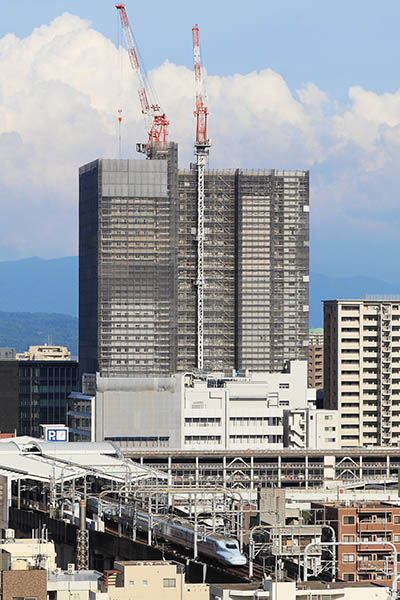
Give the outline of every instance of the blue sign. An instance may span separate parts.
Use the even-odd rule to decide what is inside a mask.
[[[58,442],[67,442],[68,440],[68,428],[47,428],[46,433],[46,439],[47,441]]]

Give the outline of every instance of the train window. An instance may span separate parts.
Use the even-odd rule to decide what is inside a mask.
[[[176,586],[176,579],[174,578],[164,578],[163,581],[163,587],[166,588],[175,588]]]
[[[226,548],[231,549],[237,549],[237,545],[234,543],[226,543]]]

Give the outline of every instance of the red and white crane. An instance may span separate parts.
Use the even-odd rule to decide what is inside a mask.
[[[211,141],[207,136],[207,126],[208,108],[203,75],[201,65],[200,47],[199,40],[199,29],[196,24],[192,29],[193,43],[193,51],[195,82],[195,108],[194,115],[196,119],[196,132],[195,149],[197,169],[197,275],[196,279],[197,293],[197,368],[201,371],[204,367],[204,290],[205,286],[204,271],[204,246],[205,236],[204,213],[205,196],[204,175],[205,168],[208,163],[209,149],[211,145]]]
[[[122,28],[131,65],[137,76],[139,85],[138,92],[142,112],[145,118],[148,135],[148,141],[144,148],[142,144],[137,144],[137,149],[144,152],[149,156],[152,148],[161,149],[165,149],[167,145],[168,131],[169,122],[165,114],[161,109],[160,105],[154,100],[153,95],[148,84],[146,73],[138,58],[137,46],[128,19],[124,4],[115,4],[116,7],[119,12]]]

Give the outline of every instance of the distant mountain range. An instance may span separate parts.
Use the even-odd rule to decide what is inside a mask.
[[[28,349],[28,345],[38,345],[46,343],[51,343],[67,346],[71,353],[72,357],[78,356],[78,321],[77,317],[61,314],[36,312],[38,313],[14,312],[0,312],[0,347],[12,347],[18,352],[22,352]]]
[[[37,258],[0,262],[0,346],[12,346],[18,351],[26,350],[28,345],[45,343],[50,338],[53,343],[67,345],[73,354],[77,356],[78,336],[78,257],[67,257],[48,260]],[[337,278],[311,272],[310,281],[310,327],[321,327],[323,323],[322,312],[322,300],[361,298],[366,294],[387,295],[400,295],[400,284],[390,283],[372,278],[361,276]]]

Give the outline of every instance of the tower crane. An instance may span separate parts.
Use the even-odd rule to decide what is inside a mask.
[[[204,290],[205,286],[204,271],[204,247],[205,235],[204,216],[205,188],[204,184],[205,168],[208,163],[209,150],[211,145],[211,140],[207,138],[207,125],[208,109],[201,63],[198,24],[192,28],[193,46],[193,52],[195,83],[195,108],[194,115],[196,119],[196,129],[195,150],[197,170],[197,275],[196,279],[197,293],[197,367],[199,371],[203,370],[204,364]]]
[[[119,12],[123,32],[130,61],[132,68],[137,75],[139,86],[138,93],[141,106],[141,110],[145,118],[148,140],[146,145],[140,144],[136,145],[137,150],[146,153],[150,158],[152,148],[161,149],[165,149],[167,145],[168,130],[169,122],[165,114],[161,109],[160,105],[154,99],[148,83],[146,73],[143,67],[139,62],[138,58],[137,45],[131,29],[124,4],[115,4],[116,8]]]

